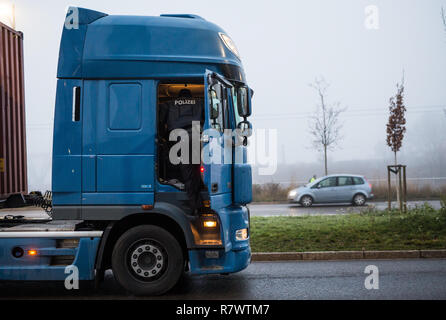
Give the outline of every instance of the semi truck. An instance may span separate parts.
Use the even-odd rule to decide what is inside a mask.
[[[83,8],[71,7],[67,13],[63,28],[59,54],[54,122],[52,164],[52,213],[47,220],[8,219],[0,221],[0,280],[31,281],[67,280],[67,270],[76,269],[77,280],[98,283],[103,279],[105,271],[111,269],[118,283],[128,292],[138,295],[159,295],[171,290],[185,271],[193,275],[235,273],[247,267],[251,258],[248,202],[252,199],[251,167],[247,161],[247,143],[252,127],[249,121],[253,91],[247,84],[241,60],[235,44],[222,28],[198,16],[189,14],[164,14],[160,16],[133,16],[111,15]],[[185,88],[189,89],[195,98],[204,100],[203,128],[199,140],[202,155],[200,167],[204,208],[198,215],[190,210],[184,184],[168,157],[169,144],[159,121],[159,107]],[[226,146],[219,161],[202,161],[213,154],[215,145]],[[228,129],[237,134],[223,135]]]

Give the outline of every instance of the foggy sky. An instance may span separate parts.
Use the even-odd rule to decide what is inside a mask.
[[[56,72],[60,38],[66,9],[69,5],[84,7],[113,14],[156,15],[164,13],[194,13],[219,25],[232,37],[241,53],[249,84],[255,91],[252,121],[254,128],[272,128],[278,130],[279,161],[291,164],[303,162],[310,163],[321,162],[320,154],[312,148],[311,137],[308,132],[308,115],[312,113],[317,102],[317,95],[308,85],[317,76],[323,76],[330,84],[328,101],[338,101],[348,109],[342,117],[344,138],[338,149],[330,153],[330,161],[359,160],[382,158],[392,161],[392,154],[385,144],[385,127],[389,97],[396,93],[396,82],[401,80],[403,69],[405,74],[408,129],[401,156],[406,158],[414,152],[406,149],[415,144],[420,135],[415,124],[423,119],[435,127],[423,136],[436,135],[436,139],[446,136],[446,119],[441,108],[446,105],[446,33],[443,28],[440,14],[441,6],[446,7],[446,0],[414,1],[401,0],[369,1],[354,0],[320,1],[309,0],[301,1],[242,1],[238,0],[216,1],[195,0],[187,1],[141,1],[95,0],[82,1],[16,0],[17,28],[25,33],[25,71],[28,153],[30,189],[47,189],[50,185],[52,130],[56,83]],[[379,30],[367,30],[364,25],[365,15],[364,10],[367,5],[376,5],[379,10]]]

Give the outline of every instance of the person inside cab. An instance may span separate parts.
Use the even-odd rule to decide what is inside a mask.
[[[204,186],[200,172],[200,165],[201,149],[193,150],[192,145],[192,128],[193,122],[199,122],[201,131],[204,121],[204,102],[202,98],[194,97],[189,89],[182,89],[179,93],[178,97],[165,103],[160,110],[160,121],[165,127],[166,136],[168,137],[173,130],[178,129],[182,129],[186,130],[188,135],[189,153],[187,158],[180,156],[183,160],[177,165],[189,201],[189,206],[194,214],[199,214],[203,207],[203,198],[201,194],[201,190]],[[170,147],[177,143],[174,141],[170,143]]]

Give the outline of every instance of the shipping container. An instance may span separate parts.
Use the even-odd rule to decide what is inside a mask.
[[[26,144],[25,106],[24,89],[23,40],[23,34],[5,25],[0,22],[0,134],[0,199],[4,199],[14,194],[23,194],[27,193],[27,167]]]

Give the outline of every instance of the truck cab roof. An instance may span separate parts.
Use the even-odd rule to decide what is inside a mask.
[[[58,78],[80,78],[84,79],[93,78],[161,78],[203,75],[206,69],[223,73],[231,79],[244,82],[244,74],[241,60],[227,42],[229,38],[223,29],[212,23],[198,16],[189,14],[169,14],[158,16],[138,16],[108,15],[104,13],[81,8],[69,8],[63,30],[59,57]]]

